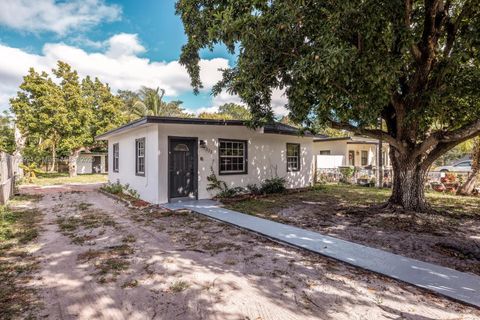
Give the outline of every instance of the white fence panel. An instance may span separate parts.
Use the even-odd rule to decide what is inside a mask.
[[[345,156],[339,155],[316,155],[316,166],[317,170],[320,169],[332,169],[337,168],[340,166],[344,165],[344,160]]]

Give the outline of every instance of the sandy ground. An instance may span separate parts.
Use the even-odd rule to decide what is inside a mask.
[[[333,196],[329,193],[319,192],[306,192],[286,195],[281,198],[275,197],[259,199],[259,206],[248,202],[240,202],[227,205],[231,209],[254,214],[261,217],[315,231],[335,237],[388,251],[393,253],[455,269],[464,272],[468,272],[480,275],[480,215],[474,213],[474,208],[471,214],[456,213],[446,208],[446,212],[433,214],[429,213],[394,212],[390,210],[373,208],[349,203],[348,195],[339,195]]]
[[[38,241],[39,249],[35,254],[41,265],[31,285],[38,290],[39,299],[43,302],[43,309],[39,311],[39,317],[50,319],[246,319],[255,320],[312,319],[480,319],[480,311],[433,295],[404,284],[321,257],[274,243],[249,233],[212,221],[193,213],[175,213],[133,210],[98,192],[90,185],[73,187],[23,191],[44,194],[42,200],[36,204],[44,214],[41,234]]]

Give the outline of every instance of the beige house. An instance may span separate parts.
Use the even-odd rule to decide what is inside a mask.
[[[376,167],[378,160],[378,140],[361,136],[353,136],[349,137],[320,137],[314,138],[313,149],[313,154],[316,155],[316,161],[317,169],[329,169],[336,168],[340,166],[351,166],[364,168],[367,167]],[[390,167],[390,160],[388,155],[389,151],[389,147],[388,143],[383,143],[382,154],[383,163],[384,167]]]

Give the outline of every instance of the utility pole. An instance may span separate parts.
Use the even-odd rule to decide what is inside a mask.
[[[378,146],[377,151],[378,149],[377,158],[378,156],[377,165],[377,170],[378,176],[377,183],[377,187],[382,188],[383,186],[383,151],[382,153],[383,147],[383,142],[381,136],[380,137],[378,142]],[[378,126],[379,124],[379,129],[382,130],[382,119],[380,116]]]

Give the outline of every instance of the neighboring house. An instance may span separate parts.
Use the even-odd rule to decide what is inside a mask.
[[[249,184],[259,184],[266,179],[277,176],[286,178],[288,188],[296,188],[307,187],[313,183],[314,170],[313,161],[313,139],[312,135],[299,136],[297,128],[277,123],[253,130],[247,127],[242,120],[218,120],[187,118],[175,118],[148,116],[98,136],[97,140],[108,140],[109,166],[109,181],[129,185],[139,193],[141,198],[154,204],[158,204],[180,199],[209,199],[218,191],[209,192],[207,177],[213,173],[230,187],[245,186]]]
[[[340,166],[370,167],[376,167],[378,160],[378,140],[366,137],[358,136],[352,136],[350,137],[318,137],[314,138],[313,148],[313,152],[316,156],[316,161],[317,169],[329,169],[336,168]],[[382,143],[382,161],[384,167],[390,167],[389,148],[388,143]]]
[[[77,174],[82,174],[103,173],[108,173],[108,156],[106,152],[102,153],[92,153],[84,152],[86,153],[81,153],[77,160]]]

